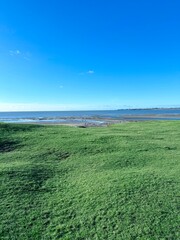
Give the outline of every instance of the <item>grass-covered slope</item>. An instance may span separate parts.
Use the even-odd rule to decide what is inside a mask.
[[[131,239],[154,240],[173,240],[180,239],[178,232],[179,221],[178,216],[178,204],[180,169],[180,122],[143,122],[115,125],[104,128],[87,128],[83,129],[74,127],[56,126],[14,125],[0,124],[0,239],[35,240],[63,239],[70,240],[111,240],[120,239],[127,240]]]

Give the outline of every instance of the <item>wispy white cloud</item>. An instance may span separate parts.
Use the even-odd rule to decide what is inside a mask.
[[[28,61],[30,60],[30,58],[25,56],[22,58]]]
[[[13,57],[20,57],[28,61],[30,60],[30,58],[31,54],[28,52],[23,52],[17,49],[15,50],[11,50],[9,51],[9,55]]]
[[[100,103],[94,104],[57,104],[29,103],[5,103],[0,102],[0,112],[4,112],[27,111],[61,111],[90,110],[114,110],[118,109],[137,108],[144,108],[151,107],[149,108],[156,107],[180,107],[180,105],[154,105],[150,106],[140,105],[131,105],[111,104],[105,104],[107,103],[101,104]]]
[[[53,111],[60,110],[58,111],[74,110],[79,108],[79,106],[78,105],[68,104],[55,104],[31,103],[0,103],[0,110],[1,112],[14,111]]]
[[[106,104],[83,104],[55,104],[29,103],[1,103],[0,101],[0,112],[23,111],[60,111],[87,110],[96,110],[100,109],[103,110],[107,109],[111,109],[114,107]]]
[[[80,72],[79,75],[84,76],[82,75],[90,74],[94,74],[95,73],[94,70],[89,70],[85,72]]]
[[[65,86],[62,85],[60,85],[59,88],[61,89]]]
[[[11,56],[16,56],[21,55],[21,54],[20,50],[10,50],[9,53]]]
[[[86,73],[90,74],[94,74],[95,72],[92,70],[90,70]]]

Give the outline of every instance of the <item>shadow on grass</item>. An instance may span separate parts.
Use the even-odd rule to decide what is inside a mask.
[[[15,194],[19,194],[17,195],[21,196],[21,194],[29,194],[27,193],[34,194],[38,194],[41,192],[48,192],[49,190],[45,187],[45,183],[48,179],[53,177],[54,175],[53,171],[51,169],[45,168],[41,166],[37,166],[26,170],[12,171],[6,171],[2,174],[5,176],[5,174],[8,180],[6,180],[10,183],[10,187],[9,190],[10,190]]]
[[[53,148],[49,148],[47,149],[43,152],[39,154],[38,153],[38,157],[39,161],[41,159],[43,159],[43,161],[51,159],[54,161],[56,160],[61,161],[65,160],[70,157],[71,153],[67,152],[68,151],[64,151],[57,149]]]
[[[12,124],[0,123],[0,132],[7,132],[5,133],[14,132],[21,132],[32,131],[36,129],[39,129],[45,126],[40,125],[30,124]]]
[[[0,140],[0,153],[3,153],[10,152],[16,149],[18,145],[19,142],[17,141],[11,140],[7,140],[7,139],[5,140]]]

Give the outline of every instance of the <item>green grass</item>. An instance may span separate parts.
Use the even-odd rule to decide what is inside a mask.
[[[158,121],[156,122],[140,122],[115,125],[102,128],[80,128],[60,126],[45,126],[0,124],[0,239],[37,240],[61,239],[66,240],[130,240],[176,240],[180,239],[178,232],[179,220],[178,216],[180,165],[180,121]]]

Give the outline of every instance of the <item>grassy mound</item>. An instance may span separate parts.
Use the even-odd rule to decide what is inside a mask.
[[[0,124],[0,231],[0,239],[15,239],[19,240],[30,239],[34,240],[44,239],[87,240],[111,240],[120,239],[127,240],[132,239],[153,240],[174,240],[179,239],[178,230],[179,222],[178,215],[180,154],[180,122],[173,121],[169,122],[161,121],[157,122],[144,122],[120,124],[102,128],[78,128],[62,126],[47,126]]]

